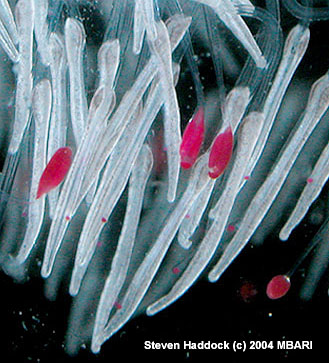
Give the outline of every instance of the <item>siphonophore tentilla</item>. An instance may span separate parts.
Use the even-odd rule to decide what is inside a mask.
[[[309,268],[299,297],[310,300],[328,267],[328,205],[325,201],[328,193],[328,131],[329,77],[326,68],[318,69],[316,59],[312,59],[314,24],[328,30],[328,9],[315,1],[267,1],[265,6],[250,0],[131,0],[95,2],[83,1],[21,0],[13,2],[0,1],[0,37],[2,74],[0,81],[1,150],[5,156],[0,179],[0,267],[17,281],[24,281],[36,272],[44,278],[45,295],[53,301],[63,285],[73,300],[66,341],[66,351],[75,355],[85,343],[95,353],[134,316],[142,312],[152,316],[175,302],[202,276],[215,283],[229,268],[247,245],[267,244],[269,236],[294,244],[296,233],[307,220],[311,227],[310,243],[291,260],[293,267],[271,272],[261,289],[271,300],[288,299],[301,277],[300,270]],[[306,60],[316,70],[311,78],[305,66]]]

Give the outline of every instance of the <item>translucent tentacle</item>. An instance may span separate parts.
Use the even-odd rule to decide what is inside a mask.
[[[83,136],[84,131],[87,119],[88,111],[87,101],[85,91],[82,56],[85,45],[85,38],[86,36],[82,24],[78,21],[72,18],[67,18],[65,25],[65,42],[68,65],[69,69],[70,89],[70,97],[71,119],[76,145],[79,145]]]
[[[235,199],[239,191],[239,185],[244,175],[246,166],[246,162],[250,156],[254,147],[263,122],[263,115],[258,113],[251,113],[243,122],[241,133],[238,143],[238,149],[234,165],[222,195],[218,202],[212,210],[214,220],[210,228],[199,245],[195,254],[192,258],[189,264],[168,294],[158,300],[147,308],[147,315],[153,315],[165,308],[180,297],[195,281],[199,276],[212,258],[220,242]]]
[[[38,186],[41,175],[46,166],[47,136],[49,125],[51,105],[51,88],[49,80],[44,79],[37,84],[34,89],[32,99],[32,104],[35,133],[35,137],[32,173],[32,178],[30,190],[30,204],[28,210],[28,222],[23,242],[15,259],[18,264],[24,263],[35,245],[43,222],[45,211],[45,197],[36,200]]]
[[[265,68],[267,63],[260,50],[255,40],[247,26],[240,16],[238,14],[236,9],[232,3],[228,0],[222,0],[218,1],[212,0],[194,0],[210,7],[215,11],[217,15],[230,30],[241,43],[253,58],[258,68]]]
[[[53,98],[50,124],[48,140],[47,161],[49,162],[51,158],[58,149],[65,146],[66,141],[68,114],[67,116],[66,78],[67,62],[66,60],[64,43],[60,36],[55,33],[51,33],[49,39],[49,55],[50,69],[52,81],[52,92]],[[59,193],[58,189],[49,192],[48,196],[49,204],[49,213],[51,218],[53,218],[55,211]]]
[[[168,249],[171,244],[180,224],[184,218],[187,210],[193,203],[210,180],[207,173],[207,163],[208,155],[206,154],[200,158],[195,166],[186,190],[168,219],[166,224],[163,228],[153,246],[148,252],[129,285],[121,304],[122,308],[115,313],[106,327],[105,333],[106,339],[113,335],[131,316],[134,312],[144,296],[150,285]]]
[[[289,236],[292,231],[300,222],[306,214],[311,205],[316,199],[319,195],[323,187],[327,181],[329,177],[329,144],[327,144],[316,163],[312,172],[308,179],[308,182],[305,187],[294,209],[289,218],[281,230],[279,236],[281,240],[287,240]]]
[[[329,78],[327,74],[316,81],[311,90],[307,106],[299,127],[287,144],[274,168],[254,197],[241,223],[240,227],[229,244],[218,262],[208,275],[210,282],[217,281],[220,276],[230,264],[241,250],[245,247],[253,233],[261,222],[281,188],[297,157],[305,143],[329,105]]]
[[[99,351],[101,345],[107,337],[103,337],[103,331],[107,323],[110,312],[116,301],[120,291],[127,276],[128,268],[133,249],[143,202],[145,187],[151,171],[153,160],[152,153],[148,146],[144,145],[140,152],[133,169],[130,177],[128,201],[122,229],[120,235],[116,251],[114,255],[109,276],[107,277],[98,307],[96,316],[92,342],[92,349],[95,353]]]
[[[32,65],[33,43],[34,5],[29,0],[20,0],[16,6],[16,19],[19,37],[18,48],[19,46],[19,59],[17,77],[15,108],[15,118],[12,136],[9,147],[9,153],[13,154],[17,152],[25,130],[28,123],[31,103],[32,85]]]

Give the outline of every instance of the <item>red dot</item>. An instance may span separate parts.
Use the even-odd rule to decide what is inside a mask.
[[[308,178],[307,181],[307,183],[313,183],[314,179],[312,178]]]
[[[269,283],[268,283],[266,291],[267,296],[271,299],[278,299],[284,296],[289,290],[291,285],[289,277],[285,275],[278,275],[274,277],[273,277]]]
[[[102,217],[101,221],[104,223],[108,222],[107,221],[107,219],[103,217]]]
[[[181,271],[178,267],[174,267],[172,270],[173,273],[175,274],[179,274]]]
[[[246,176],[245,175],[244,180],[249,180],[250,178],[250,176]]]
[[[235,230],[235,226],[233,225],[229,225],[228,224],[227,229],[229,232],[234,232]]]
[[[185,218],[189,219],[190,218],[190,214],[186,214],[185,217]]]
[[[71,219],[69,218],[71,217],[67,216],[64,218],[68,221]]]
[[[121,309],[122,307],[122,305],[118,302],[116,301],[114,304],[114,305],[117,309]]]

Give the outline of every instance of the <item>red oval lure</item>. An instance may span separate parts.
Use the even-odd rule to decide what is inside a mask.
[[[68,147],[64,147],[57,150],[50,160],[42,174],[40,179],[36,197],[38,200],[43,194],[47,193],[59,185],[64,179],[71,165],[72,161],[72,150]]]
[[[289,290],[291,285],[289,277],[285,275],[278,275],[274,277],[273,277],[269,283],[268,283],[266,291],[267,296],[271,299],[278,299],[284,296]]]
[[[211,178],[215,179],[219,177],[225,170],[229,163],[232,155],[233,147],[233,134],[230,126],[226,128],[224,132],[218,135],[212,145],[209,157],[208,165],[209,169],[209,173],[208,174]]]
[[[194,164],[198,156],[202,144],[204,139],[205,126],[204,125],[204,111],[202,107],[200,108],[186,127],[183,134],[182,141],[180,148],[181,166],[182,168],[187,169],[191,168]]]

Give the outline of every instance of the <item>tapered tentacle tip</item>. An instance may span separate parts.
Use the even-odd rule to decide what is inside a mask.
[[[18,261],[16,257],[10,254],[7,258],[5,262],[3,263],[2,268],[6,274],[10,275],[10,276],[14,277],[15,281],[19,282],[23,282],[26,281],[26,267],[25,260],[23,261]]]
[[[98,354],[100,352],[103,341],[100,339],[99,334],[94,332],[91,345],[91,349],[94,354]]]
[[[73,297],[77,295],[78,294],[80,285],[79,286],[76,282],[74,283],[71,282],[69,289],[69,294]]]
[[[285,230],[287,229],[282,229],[280,232],[279,237],[281,241],[287,241],[290,235],[289,231]]]
[[[47,278],[51,275],[52,271],[53,264],[50,260],[50,258],[44,258],[43,264],[42,265],[40,275],[41,273],[42,278],[46,279]]]
[[[257,67],[261,69],[265,69],[266,68],[268,64],[264,56],[260,56],[257,61],[256,64]]]
[[[152,304],[151,306],[149,306],[146,310],[146,315],[148,316],[152,316],[156,314],[156,312]]]

